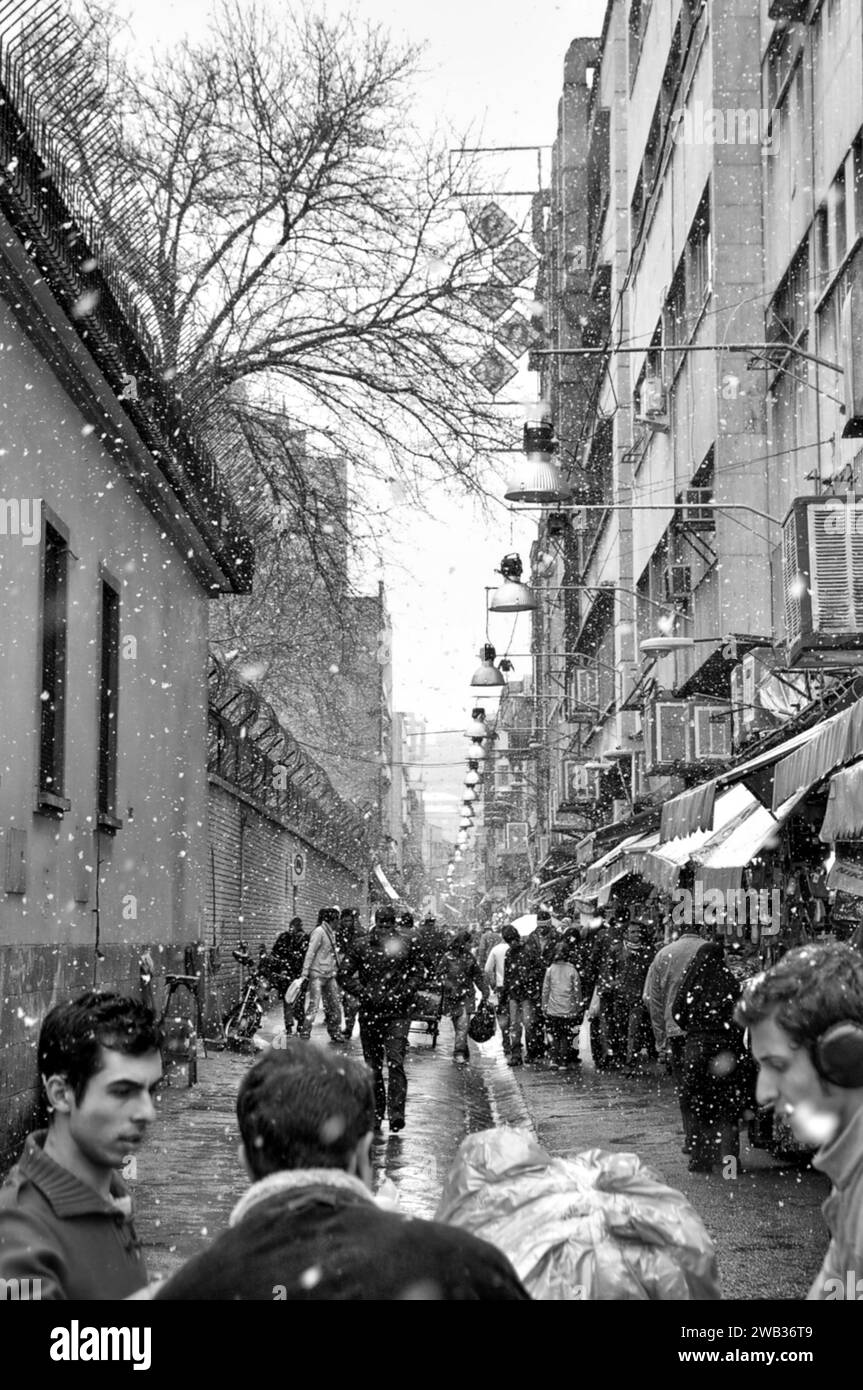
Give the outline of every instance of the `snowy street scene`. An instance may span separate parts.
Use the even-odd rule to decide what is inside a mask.
[[[689,1362],[838,1368],[854,1344],[825,1304],[863,1300],[863,13],[860,0],[441,0],[431,8],[381,0],[0,0],[0,1302],[28,1303],[27,1358],[61,1380],[94,1361],[161,1376],[190,1329],[171,1303],[225,1303],[225,1332],[184,1342],[199,1374],[240,1369],[254,1302],[543,1301],[651,1305],[650,1314],[597,1312],[595,1363],[661,1373]]]

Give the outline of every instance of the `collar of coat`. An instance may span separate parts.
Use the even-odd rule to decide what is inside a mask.
[[[127,1188],[117,1172],[112,1173],[110,1198],[106,1199],[43,1151],[48,1130],[34,1131],[28,1136],[18,1167],[19,1176],[39,1189],[58,1217],[63,1218],[93,1214],[132,1217],[132,1201]]]
[[[237,1225],[255,1206],[276,1196],[290,1195],[301,1199],[309,1195],[311,1189],[325,1189],[329,1197],[347,1196],[381,1206],[390,1205],[379,1201],[359,1178],[340,1169],[326,1168],[308,1168],[295,1170],[283,1170],[268,1175],[251,1186],[236,1205],[230,1215],[229,1222],[230,1227]]]
[[[835,1186],[840,1190],[850,1185],[863,1165],[863,1107],[854,1114],[850,1121],[838,1134],[834,1139],[820,1148],[812,1160],[812,1166],[827,1174]]]

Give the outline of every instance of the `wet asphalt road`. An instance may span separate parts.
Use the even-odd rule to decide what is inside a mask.
[[[800,1299],[818,1268],[827,1242],[819,1205],[827,1193],[827,1181],[811,1169],[781,1166],[763,1152],[742,1148],[743,1172],[732,1178],[688,1173],[679,1115],[669,1079],[659,1075],[639,1079],[594,1071],[587,1059],[578,1072],[559,1072],[538,1064],[512,1072],[506,1064],[497,1038],[479,1048],[471,1043],[471,1065],[458,1069],[451,1059],[451,1027],[445,1020],[435,1050],[422,1024],[412,1028],[408,1058],[409,1087],[406,1130],[395,1136],[385,1131],[374,1148],[376,1176],[394,1183],[402,1209],[419,1216],[434,1215],[444,1177],[465,1134],[497,1124],[527,1125],[551,1153],[564,1155],[595,1147],[636,1153],[670,1185],[684,1192],[704,1220],[716,1243],[724,1298]],[[139,1153],[134,1183],[139,1230],[146,1245],[151,1276],[167,1275],[221,1231],[246,1182],[238,1161],[234,1097],[249,1057],[213,1052],[200,1066],[197,1088],[167,1090],[151,1142]],[[271,1038],[279,1022],[273,1015],[263,1033]],[[362,1055],[357,1037],[345,1047],[353,1055]],[[324,1029],[315,1027],[315,1040],[329,1047]],[[582,1038],[581,1057],[589,1059],[589,1049]]]

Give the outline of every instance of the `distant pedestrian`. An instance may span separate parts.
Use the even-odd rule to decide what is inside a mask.
[[[475,1008],[476,990],[480,991],[484,1002],[489,996],[489,985],[477,961],[471,952],[471,933],[467,930],[456,934],[443,960],[441,975],[443,990],[442,1010],[450,1017],[454,1031],[454,1045],[453,1060],[461,1066],[469,1061],[468,1031],[470,1020]]]
[[[546,1025],[551,1036],[551,1059],[554,1066],[577,1065],[579,1061],[577,1039],[583,1013],[583,1008],[579,976],[575,966],[567,958],[566,946],[559,944],[551,964],[546,971],[543,985],[542,1004]]]
[[[448,938],[446,932],[437,924],[436,917],[428,914],[421,924],[415,940],[415,946],[422,974],[423,988],[432,989],[439,987],[443,959],[448,947]]]
[[[390,1132],[395,1133],[404,1129],[407,1082],[404,1064],[409,1029],[417,989],[422,981],[422,973],[415,945],[399,937],[394,910],[388,906],[376,909],[374,925],[368,937],[358,943],[342,965],[340,979],[344,992],[359,1000],[360,1037],[364,1056],[374,1075],[375,1129],[381,1130],[384,1117],[388,1114]],[[383,1072],[385,1061],[387,1069],[386,1083]]]
[[[498,1024],[501,1030],[504,1055],[509,1058],[510,1052],[509,1009],[504,985],[505,977],[505,959],[512,941],[519,941],[518,932],[514,926],[508,924],[503,927],[501,941],[491,947],[485,961],[484,972],[488,983],[493,994]]]
[[[29,1134],[22,1156],[0,1189],[0,1281],[30,1280],[30,1298],[45,1300],[118,1300],[134,1294],[148,1283],[143,1253],[131,1215],[132,1200],[119,1172],[128,1156],[136,1154],[155,1115],[154,1095],[162,1074],[162,1032],[152,1012],[138,1001],[115,994],[90,991],[49,1011],[41,1028],[37,1052],[39,1072],[50,1111],[49,1128]]]
[[[359,911],[355,909],[345,908],[341,911],[336,936],[340,959],[345,960],[352,952],[362,935]],[[354,996],[342,997],[344,1020],[343,1038],[348,1042],[352,1037],[356,1023],[359,1004]]]
[[[516,933],[516,939],[510,942],[504,968],[504,988],[509,1010],[509,1030],[510,1062],[512,1066],[521,1066],[525,1057],[528,1062],[538,1061],[542,1055],[542,1030],[541,1005],[544,970],[541,954],[529,938],[525,939]],[[524,1057],[522,1049],[522,1035],[524,1035]]]
[[[623,957],[619,979],[619,1002],[621,1021],[625,1018],[626,1034],[626,1049],[625,1056],[627,1075],[634,1075],[644,1070],[649,1062],[655,1061],[657,1055],[649,1011],[643,999],[644,987],[649,968],[655,954],[654,946],[646,939],[646,929],[635,921],[626,929],[623,945]]]
[[[300,1035],[308,1040],[321,1003],[323,1005],[326,1024],[330,1039],[334,1044],[342,1041],[341,1000],[337,979],[339,960],[336,933],[340,914],[337,908],[322,908],[319,912],[317,925],[311,935],[302,968],[302,978],[308,981],[308,992]]]
[[[703,943],[697,924],[682,924],[680,937],[660,949],[649,967],[644,986],[644,998],[648,1006],[659,1058],[666,1061],[673,1076],[680,1106],[684,1137],[683,1153],[692,1154],[694,1125],[683,1083],[684,1050],[685,1036],[682,1028],[673,1016],[673,1009],[681,980],[692,958]]]
[[[745,1108],[751,1103],[751,1071],[742,1031],[734,1021],[734,1012],[740,991],[737,980],[724,962],[722,944],[704,940],[691,958],[682,977],[672,1007],[672,1016],[684,1033],[681,1088],[681,1109],[685,1107],[691,1118],[691,1151],[689,1171],[709,1174],[717,1163],[733,1158],[736,1173],[739,1168],[740,1150],[739,1122]]]
[[[455,1301],[525,1301],[528,1297],[506,1257],[493,1244],[443,1224],[405,1216],[378,1203],[374,1197],[371,1152],[376,1101],[368,1068],[346,1056],[337,1058],[313,1045],[290,1040],[284,1049],[270,1049],[244,1075],[236,1102],[246,1170],[252,1183],[231,1214],[228,1228],[209,1248],[193,1258],[155,1294],[158,1301]]]
[[[288,929],[277,937],[265,965],[267,978],[283,1001],[284,1026],[286,1034],[291,1034],[296,1022],[299,1032],[305,1004],[305,990],[301,991],[292,1004],[285,999],[285,993],[293,981],[301,976],[309,939],[300,917],[296,916],[289,921]]]

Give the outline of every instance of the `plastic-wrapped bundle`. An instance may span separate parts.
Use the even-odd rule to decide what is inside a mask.
[[[634,1154],[590,1150],[566,1159],[551,1157],[526,1130],[503,1128],[474,1133],[462,1143],[444,1187],[436,1218],[490,1241],[506,1253],[531,1296],[538,1300],[715,1300],[721,1298],[714,1246],[701,1220],[684,1195],[662,1183]]]

